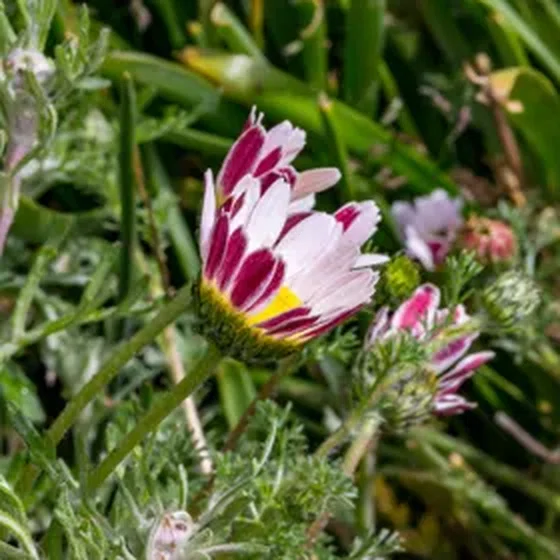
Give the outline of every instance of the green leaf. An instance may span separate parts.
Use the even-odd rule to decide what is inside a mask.
[[[241,363],[231,359],[227,358],[221,361],[217,371],[217,375],[218,387],[223,410],[230,428],[236,426],[241,417],[256,395],[256,391],[252,380],[246,367]]]
[[[220,99],[220,92],[199,76],[177,64],[153,56],[135,52],[114,51],[107,56],[101,68],[103,74],[114,81],[119,81],[124,72],[128,72],[137,84],[153,87],[165,98],[190,108],[197,107],[203,104],[208,108],[208,112],[201,116],[201,121],[207,124],[213,131],[233,135],[238,133],[244,122],[246,116],[239,109],[230,103]]]
[[[273,120],[288,119],[309,132],[321,146],[324,141],[324,129],[316,99],[316,93],[305,84],[269,65],[255,61],[244,55],[208,54],[193,48],[187,48],[180,55],[181,60],[198,72],[223,88],[225,95],[248,106],[255,104]],[[395,173],[406,177],[412,189],[420,193],[432,192],[435,184],[453,193],[457,192],[457,186],[435,164],[417,151],[400,141],[390,132],[368,118],[340,102],[333,101],[334,118],[342,140],[350,152],[370,160],[374,159],[381,165],[391,167]]]
[[[346,29],[346,39],[344,52],[343,83],[344,99],[352,106],[369,116],[373,117],[375,112],[379,82],[379,74],[385,35],[384,28],[384,19],[386,7],[386,0],[352,0],[347,16]]]
[[[557,199],[560,195],[560,158],[558,158],[558,147],[560,143],[560,129],[554,115],[560,115],[560,98],[551,82],[541,73],[531,68],[521,67],[517,67],[493,72],[490,77],[492,87],[504,102],[506,113],[513,126],[523,135],[529,145],[540,158],[540,165],[545,182],[550,195]]]
[[[25,416],[32,422],[39,423],[44,422],[45,416],[41,403],[37,395],[35,386],[25,375],[19,366],[12,362],[0,366],[0,390],[4,399],[9,402],[14,404],[21,412]]]

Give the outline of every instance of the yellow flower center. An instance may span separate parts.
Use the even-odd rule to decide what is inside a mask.
[[[251,326],[269,319],[301,306],[302,302],[294,292],[289,288],[285,286],[282,286],[272,300],[268,304],[267,306],[253,316],[247,317],[247,323]]]

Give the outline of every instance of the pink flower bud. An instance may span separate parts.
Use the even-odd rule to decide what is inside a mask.
[[[496,263],[510,260],[515,255],[517,248],[517,241],[514,233],[510,226],[502,221],[476,216],[471,216],[465,225],[464,229],[461,236],[461,244],[463,248],[474,251],[482,262],[489,263]]]

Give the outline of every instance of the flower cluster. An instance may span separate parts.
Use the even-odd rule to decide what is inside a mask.
[[[440,291],[435,285],[425,284],[418,288],[410,298],[400,305],[391,317],[386,307],[380,310],[371,326],[366,345],[369,349],[377,342],[386,340],[404,331],[409,333],[424,345],[434,349],[429,358],[429,368],[437,378],[436,389],[431,405],[436,415],[452,415],[474,408],[474,404],[467,401],[457,393],[462,384],[474,374],[477,368],[493,358],[493,352],[483,351],[465,356],[479,333],[461,333],[461,326],[466,325],[470,319],[463,306],[459,305],[452,311],[446,308],[440,309]],[[449,331],[459,333],[449,337]]]
[[[375,254],[362,254],[360,248],[376,231],[380,216],[377,206],[371,201],[347,204],[332,215],[313,210],[314,194],[332,186],[341,176],[334,168],[315,169],[298,174],[291,163],[305,145],[305,133],[286,121],[266,132],[261,123],[262,117],[253,110],[243,132],[228,154],[215,182],[211,170],[205,174],[205,190],[200,230],[200,248],[203,264],[199,293],[201,325],[227,354],[245,359],[271,358],[294,351],[301,344],[328,331],[349,317],[370,301],[379,275],[371,267],[387,261],[387,257]]]

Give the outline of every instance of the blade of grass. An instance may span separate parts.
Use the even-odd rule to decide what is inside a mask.
[[[385,39],[384,18],[387,5],[386,0],[352,0],[346,18],[346,39],[344,45],[343,80],[343,94],[346,102],[366,115],[374,117],[376,110],[380,76],[380,66]]]
[[[124,73],[121,90],[120,131],[119,169],[119,185],[121,212],[120,232],[121,248],[118,300],[123,301],[128,295],[132,285],[134,273],[134,253],[136,245],[136,208],[135,149],[136,97],[133,83],[130,75]]]

